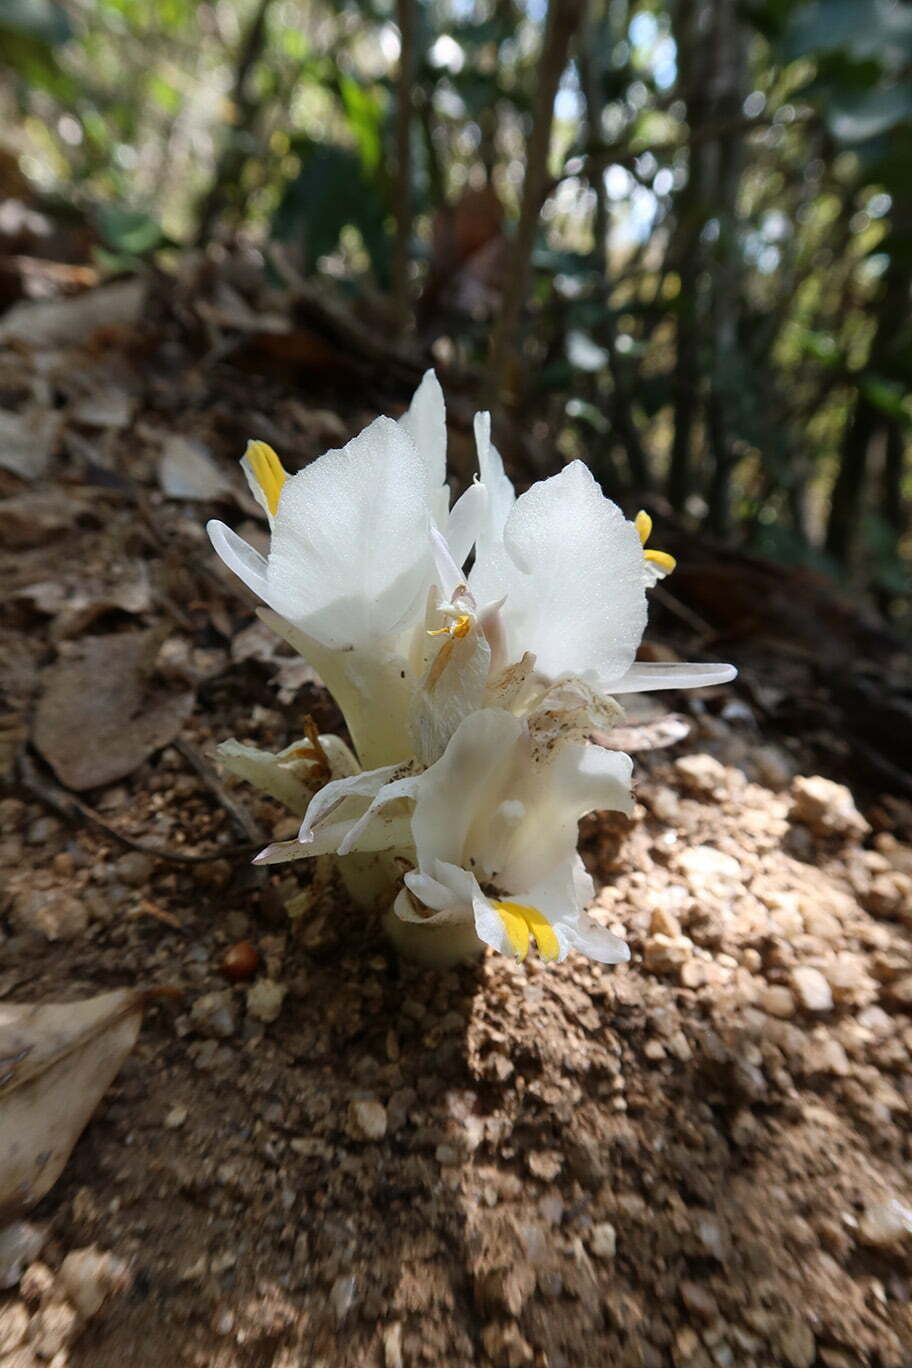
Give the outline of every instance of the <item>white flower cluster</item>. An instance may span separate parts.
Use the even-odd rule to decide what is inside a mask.
[[[479,477],[451,508],[445,479],[446,431],[443,395],[433,371],[426,374],[408,411],[398,422],[380,417],[353,440],[289,478],[267,445],[252,441],[241,464],[272,529],[265,559],[220,521],[208,525],[217,554],[267,606],[262,616],[317,670],[345,717],[354,751],[338,738],[312,735],[276,756],[230,741],[220,748],[225,765],[280,799],[303,818],[298,839],[270,846],[256,858],[264,864],[329,853],[349,857],[349,886],[366,901],[383,897],[392,905],[385,924],[406,952],[438,964],[479,953],[485,943],[523,960],[533,939],[542,958],[562,960],[573,947],[606,964],[628,959],[626,944],[586,915],[594,887],[577,852],[577,822],[591,810],[632,810],[630,758],[589,742],[592,729],[613,725],[621,713],[611,694],[719,683],[734,677],[732,666],[646,664],[635,659],[647,618],[646,589],[675,566],[670,555],[644,548],[652,523],[645,513],[629,522],[579,460],[517,497],[490,438],[490,415],[475,417]]]

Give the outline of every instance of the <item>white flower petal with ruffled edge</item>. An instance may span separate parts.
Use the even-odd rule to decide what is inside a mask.
[[[572,673],[601,686],[625,673],[633,661],[645,626],[647,609],[641,544],[637,531],[615,504],[605,498],[588,469],[576,460],[556,476],[535,485],[518,498],[504,525],[502,544],[482,553],[480,545],[468,583],[479,604],[505,597],[501,615],[506,635],[508,660],[517,660],[527,650],[535,654],[538,670],[548,678]]]
[[[432,575],[424,464],[409,438],[394,421],[380,417],[343,449],[331,451],[285,482],[277,512],[263,588],[260,559],[236,537],[210,531],[218,553],[278,613],[324,646],[346,649],[374,641],[397,630],[419,609]]]

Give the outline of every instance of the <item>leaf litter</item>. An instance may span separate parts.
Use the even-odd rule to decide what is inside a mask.
[[[292,331],[256,351],[244,310],[200,311],[211,272],[187,270],[178,288],[92,329],[36,320],[28,345],[13,356],[31,403],[48,375],[116,362],[135,401],[129,427],[95,424],[74,398],[44,475],[32,481],[0,469],[0,492],[14,532],[0,547],[0,570],[17,590],[1,624],[0,683],[7,734],[20,736],[72,665],[48,749],[92,795],[73,812],[39,783],[14,783],[0,808],[0,949],[9,993],[50,1001],[102,993],[113,982],[175,982],[187,992],[189,1010],[174,1021],[153,1017],[24,1239],[20,1287],[0,1309],[45,1351],[59,1341],[73,1368],[155,1367],[177,1356],[201,1363],[471,1363],[596,1367],[905,1368],[911,1335],[909,1235],[892,1213],[909,1209],[907,1114],[912,1043],[912,807],[885,762],[904,753],[898,726],[887,748],[871,730],[850,763],[870,829],[822,834],[805,823],[794,776],[846,777],[846,743],[874,714],[798,648],[826,620],[830,645],[873,665],[882,701],[900,716],[887,643],[835,616],[785,570],[769,568],[753,604],[788,603],[758,643],[736,643],[742,682],[686,704],[686,719],[631,712],[621,741],[644,752],[633,821],[587,820],[582,849],[601,889],[594,915],[626,925],[634,961],[613,975],[574,961],[546,972],[498,966],[436,976],[391,966],[382,940],[351,913],[330,881],[249,870],[218,787],[196,761],[227,736],[269,752],[300,738],[307,713],[327,732],[339,724],[315,678],[290,679],[290,659],[261,639],[253,609],[212,564],[201,528],[211,502],[225,507],[246,436],[263,435],[297,467],[407,396],[424,362],[380,338],[309,290],[295,293]],[[738,630],[740,581],[711,549],[673,544],[681,564],[700,562],[662,622],[663,650]],[[114,1297],[90,1340],[75,1338],[59,1279],[66,1258],[98,1244],[135,1269],[144,1295]],[[198,500],[165,494],[158,479],[163,433],[201,444],[225,482]],[[123,603],[56,627],[84,584],[90,599],[140,563],[151,592],[137,632]],[[66,728],[109,741],[82,695],[106,687],[130,738],[111,778]],[[226,777],[223,789],[274,839],[287,838],[287,813]],[[271,330],[277,296],[262,302],[227,258],[224,281]],[[236,946],[253,946],[254,980],[226,984],[222,966]],[[186,698],[166,727],[145,729],[143,707]],[[65,894],[73,935],[50,940],[46,920]],[[546,457],[508,439],[507,456],[534,473]],[[331,342],[332,368],[319,370],[320,346],[296,346],[304,335]],[[809,969],[830,988],[807,1006]],[[292,927],[287,903],[308,909]]]

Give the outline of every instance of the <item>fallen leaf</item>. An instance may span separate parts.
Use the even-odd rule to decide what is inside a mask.
[[[84,342],[87,336],[98,329],[135,323],[139,320],[145,293],[145,282],[140,279],[130,279],[109,284],[76,296],[49,300],[21,302],[13,306],[0,321],[0,341],[16,338],[36,349]]]
[[[0,1003],[0,1221],[10,1221],[35,1205],[56,1182],[77,1140],[137,1038],[144,1006],[166,990],[120,990],[77,1002],[40,1005]]]
[[[29,481],[41,478],[46,472],[60,438],[63,419],[58,410],[32,406],[19,412],[0,410],[0,466],[22,478]]]
[[[129,426],[134,408],[134,400],[122,389],[110,386],[81,397],[71,408],[69,415],[71,421],[90,428],[120,430]]]
[[[202,444],[175,433],[168,437],[158,463],[158,478],[161,489],[168,497],[204,501],[213,500],[233,492],[232,483],[216,463]]]
[[[16,550],[44,545],[71,527],[84,510],[84,503],[69,491],[65,494],[52,490],[45,493],[31,493],[19,495],[0,501],[0,548]]]
[[[691,729],[691,724],[687,718],[680,714],[667,715],[637,723],[619,725],[607,731],[594,732],[592,739],[603,748],[631,753],[646,751],[667,747],[676,744],[687,736]]]
[[[33,741],[63,784],[79,792],[109,784],[133,772],[152,753],[174,740],[193,708],[195,692],[184,685],[167,687],[155,673],[154,663],[161,638],[153,630],[82,638],[71,657],[57,662],[43,673],[43,687],[35,715]]]

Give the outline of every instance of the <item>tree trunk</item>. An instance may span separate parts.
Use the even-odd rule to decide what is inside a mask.
[[[500,313],[494,327],[490,348],[487,398],[492,407],[497,406],[506,393],[517,346],[518,324],[528,285],[532,251],[547,183],[547,167],[554,113],[554,103],[560,80],[567,63],[570,44],[582,18],[583,0],[550,0],[541,54],[536,73],[536,90],[531,134],[528,145],[519,220],[511,247],[511,266],[506,282]]]

